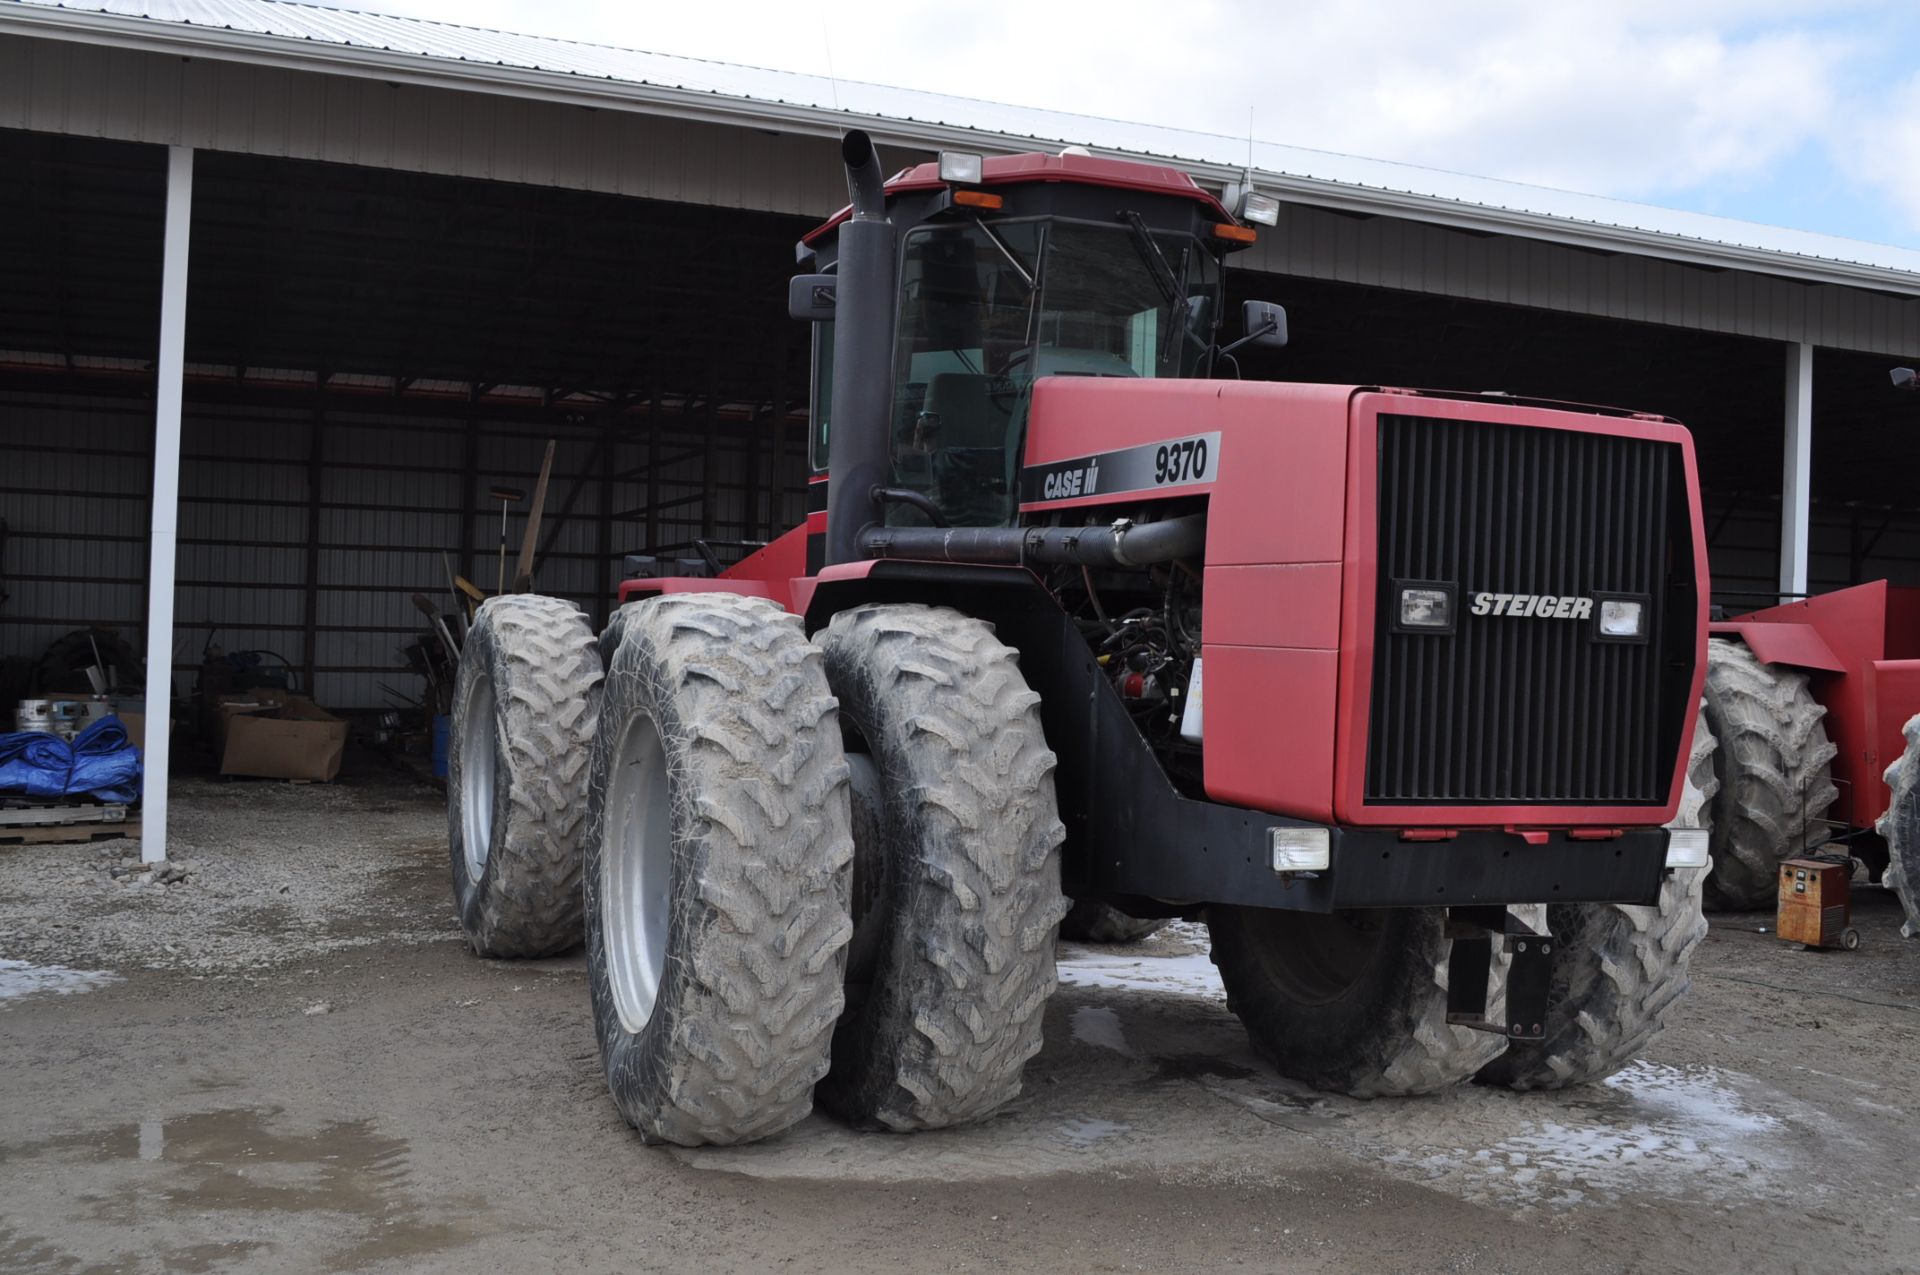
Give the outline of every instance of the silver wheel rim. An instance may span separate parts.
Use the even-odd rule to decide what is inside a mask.
[[[496,793],[495,713],[496,701],[490,678],[480,674],[471,682],[460,713],[460,797],[462,844],[469,881],[477,883],[482,876],[489,853]]]
[[[605,941],[608,975],[618,1018],[627,1033],[639,1033],[652,1017],[664,971],[671,904],[672,838],[670,794],[665,748],[653,720],[637,714],[622,733],[608,776],[602,851],[601,918]]]

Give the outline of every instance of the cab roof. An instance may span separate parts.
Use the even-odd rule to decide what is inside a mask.
[[[986,186],[1053,182],[1117,188],[1191,199],[1201,204],[1222,223],[1234,220],[1220,200],[1199,186],[1188,173],[1173,167],[1068,152],[1061,154],[1029,153],[984,158],[980,183],[970,185]],[[884,184],[887,197],[911,192],[936,189],[952,184],[940,179],[937,160],[902,170]],[[846,220],[852,214],[850,204],[803,237],[802,244],[812,244]]]

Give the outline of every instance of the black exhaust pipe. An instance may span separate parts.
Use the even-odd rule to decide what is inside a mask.
[[[990,564],[1068,564],[1112,568],[1141,567],[1201,556],[1206,540],[1206,515],[1198,514],[1139,524],[1122,521],[1108,526],[956,528],[869,527],[860,539],[864,556]]]
[[[896,229],[887,218],[879,156],[868,135],[856,129],[844,135],[842,149],[853,212],[838,230],[835,296],[832,413],[829,424],[829,483],[825,562],[830,566],[862,559],[861,534],[876,520],[871,491],[892,483],[889,435]]]

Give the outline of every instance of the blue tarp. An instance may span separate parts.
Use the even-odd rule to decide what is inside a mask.
[[[0,790],[45,799],[86,794],[108,802],[132,802],[139,797],[142,773],[141,750],[131,744],[119,718],[110,715],[83,729],[71,743],[51,734],[32,732],[0,734]]]

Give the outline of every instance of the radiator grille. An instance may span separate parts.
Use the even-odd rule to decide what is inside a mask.
[[[1667,796],[1692,673],[1694,582],[1682,455],[1674,443],[1520,426],[1384,415],[1379,420],[1377,624],[1365,795],[1369,804],[1662,804]],[[1554,596],[1641,595],[1650,603],[1648,642],[1599,641],[1592,621],[1471,614],[1471,599],[1481,592]],[[1395,632],[1398,581],[1448,582],[1458,590],[1453,633]]]

